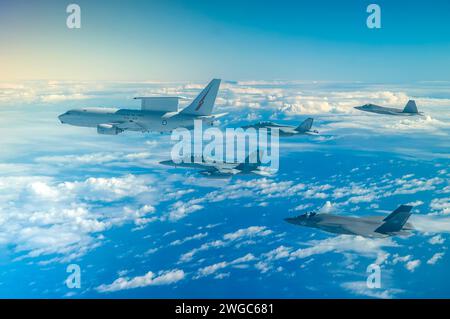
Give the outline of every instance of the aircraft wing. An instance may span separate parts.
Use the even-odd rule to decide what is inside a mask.
[[[147,128],[138,122],[137,121],[129,120],[131,121],[123,122],[115,124],[117,127],[124,131],[129,129],[146,131],[149,129]]]
[[[373,224],[369,223],[359,222],[352,221],[354,222],[349,222],[342,225],[342,228],[346,230],[349,233],[354,235],[358,235],[364,237],[385,237],[384,235],[379,233],[375,232],[375,228]]]
[[[219,167],[215,166],[200,172],[203,175],[210,177],[221,177],[235,175],[239,173],[239,170],[233,169],[235,168],[223,167]]]
[[[264,128],[269,129],[274,128],[278,128],[281,126],[277,124],[272,122],[257,122],[259,123],[250,124],[242,126],[240,127],[244,129],[253,128],[257,129]]]
[[[130,122],[118,122],[104,123],[97,125],[97,132],[98,134],[107,135],[116,135],[130,129],[136,129],[144,131],[148,130],[147,129],[138,123],[133,121],[128,121]]]
[[[298,134],[300,133],[293,128],[283,127],[274,127],[280,130],[280,132],[287,134],[291,134],[296,135],[294,134]]]
[[[208,119],[212,118],[215,119],[220,118],[228,114],[229,113],[218,113],[220,114],[216,114],[201,116],[197,117],[200,119],[205,118],[203,119]]]

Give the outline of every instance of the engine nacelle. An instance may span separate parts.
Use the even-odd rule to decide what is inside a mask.
[[[98,134],[109,135],[117,135],[123,131],[124,130],[122,130],[116,126],[111,124],[99,124],[97,127],[97,132]]]

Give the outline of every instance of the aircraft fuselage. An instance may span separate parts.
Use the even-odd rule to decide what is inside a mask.
[[[403,110],[394,108],[378,106],[379,105],[370,104],[369,104],[361,106],[355,107],[355,109],[368,112],[380,114],[390,115],[407,116],[412,116],[420,114],[418,113],[413,113],[403,112]]]
[[[196,116],[174,112],[166,112],[128,109],[104,108],[86,108],[71,110],[59,116],[60,121],[64,124],[68,124],[83,127],[97,127],[106,124],[120,124],[122,127],[127,126],[126,130],[146,132],[170,132],[177,128],[182,127],[190,128],[194,126],[194,119],[199,119]],[[214,117],[202,118],[203,124],[210,125],[214,122]]]
[[[397,232],[387,233],[382,233],[376,231],[383,222],[383,216],[372,216],[359,218],[348,216],[343,216],[328,214],[317,214],[317,215],[307,218],[303,216],[284,219],[288,222],[292,224],[301,226],[315,228],[331,233],[361,236],[371,238],[382,238],[394,235],[403,235],[410,234],[406,231],[412,228],[411,224],[406,224],[403,230]]]

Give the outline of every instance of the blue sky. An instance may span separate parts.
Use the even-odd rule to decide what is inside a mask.
[[[315,117],[314,128],[320,132],[319,136],[282,139],[280,147],[280,170],[272,177],[239,176],[229,180],[206,179],[194,170],[172,169],[157,163],[170,157],[171,144],[169,135],[129,133],[114,136],[101,136],[93,129],[60,125],[56,116],[70,108],[95,105],[137,107],[134,95],[161,94],[195,97],[206,82],[164,83],[132,82],[33,81],[0,84],[0,129],[2,152],[0,156],[0,297],[72,298],[253,297],[289,298],[367,298],[448,297],[450,293],[447,273],[449,264],[448,245],[450,230],[449,114],[450,94],[447,83],[380,85],[359,83],[288,81],[245,81],[222,84],[217,101],[217,112],[230,112],[221,124],[231,127],[267,119],[295,125],[310,116]],[[311,210],[348,216],[386,215],[402,203],[414,204],[413,226],[417,229],[412,237],[375,240],[352,236],[340,236],[288,224],[282,219]],[[402,107],[409,98],[415,98],[424,116],[412,118],[384,117],[357,111],[352,107],[367,102]],[[367,265],[378,263],[382,269],[382,288],[371,290],[365,286]],[[65,285],[66,267],[73,262],[82,268],[81,289],[68,289]]]
[[[118,298],[179,297],[366,298],[449,297],[450,171],[450,107],[449,1],[382,1],[382,30],[368,30],[365,23],[367,1],[132,1],[77,1],[82,10],[82,29],[66,29],[66,1],[39,2],[0,0],[0,172],[0,297]],[[280,148],[280,170],[275,176],[210,180],[193,171],[164,167],[158,162],[169,158],[172,143],[168,135],[129,132],[115,136],[98,135],[94,129],[60,125],[56,116],[72,108],[99,106],[138,108],[134,96],[159,95],[195,97],[211,78],[223,78],[216,104],[216,112],[229,112],[220,125],[233,127],[265,119],[296,125],[311,116],[320,136],[283,139]],[[352,216],[386,215],[405,202],[413,205],[414,236],[406,238],[368,239],[352,236],[340,236],[290,225],[282,220],[309,210]],[[409,118],[380,116],[356,111],[353,106],[372,103],[402,108],[411,97],[425,116]],[[73,262],[82,268],[82,289],[72,290],[65,286],[66,267]],[[382,267],[382,288],[370,291],[365,284],[367,265],[374,263]]]
[[[43,1],[38,7],[25,1],[1,0],[1,17],[0,40],[9,44],[1,50],[2,80],[19,79],[144,80],[202,80],[213,77],[220,77],[231,80],[248,79],[358,80],[376,82],[407,82],[425,80],[449,80],[450,58],[450,27],[448,22],[449,1],[433,1],[433,6],[424,1],[378,1],[382,11],[382,29],[372,31],[366,27],[368,1],[288,1],[284,2],[274,1],[186,1],[132,1],[125,4],[121,1],[77,1],[82,10],[82,29],[69,31],[65,25],[65,1]]]

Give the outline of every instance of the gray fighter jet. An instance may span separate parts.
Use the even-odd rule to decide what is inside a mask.
[[[279,136],[283,136],[306,135],[314,135],[319,133],[315,130],[311,130],[313,122],[313,118],[308,118],[297,127],[289,125],[283,125],[272,122],[261,122],[254,124],[243,126],[241,127],[245,129],[250,128],[260,129],[258,128],[266,128],[269,132],[273,129],[279,129]]]
[[[287,218],[284,220],[292,224],[320,229],[327,232],[339,234],[356,235],[371,238],[379,238],[397,235],[410,235],[409,231],[413,229],[411,224],[406,222],[411,215],[412,206],[402,205],[386,217],[380,216],[372,216],[359,218],[355,217],[341,216],[329,214],[322,214],[314,212],[310,212],[293,218]]]
[[[200,156],[192,156],[178,163],[172,160],[161,161],[160,164],[174,167],[178,167],[198,169],[202,169],[199,173],[207,177],[216,178],[224,178],[236,175],[255,175],[270,176],[271,172],[264,170],[261,166],[261,158],[263,155],[261,151],[254,164],[249,160],[257,155],[255,154],[250,155],[241,163],[237,162],[233,163],[225,162],[219,162]]]
[[[374,104],[367,104],[362,106],[358,106],[354,108],[356,109],[368,112],[380,114],[390,115],[411,116],[418,115],[422,115],[422,113],[418,111],[416,104],[414,100],[409,100],[403,110],[394,108],[386,107],[379,106]]]

